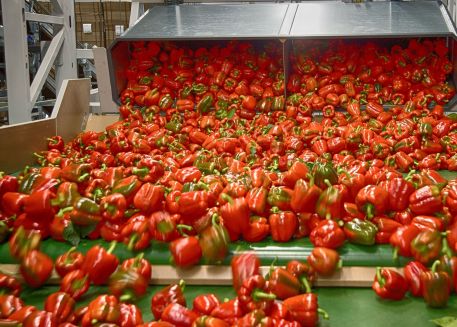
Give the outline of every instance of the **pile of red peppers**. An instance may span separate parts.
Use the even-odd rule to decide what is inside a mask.
[[[151,299],[151,308],[155,321],[145,323],[141,311],[135,303],[139,299],[144,296],[151,276],[151,264],[141,256],[126,260],[120,264],[116,256],[99,246],[94,246],[84,255],[73,248],[56,259],[55,268],[60,278],[60,290],[49,295],[44,302],[43,310],[25,304],[20,297],[21,285],[17,279],[0,273],[0,325],[7,326],[78,326],[88,327],[104,325],[130,327],[140,326],[149,327],[187,326],[192,327],[206,326],[210,327],[273,326],[291,327],[316,326],[321,315],[328,320],[328,314],[318,306],[318,298],[311,288],[318,275],[332,274],[338,267],[339,256],[335,250],[317,247],[305,262],[294,260],[289,262],[285,268],[272,266],[266,276],[261,274],[259,258],[253,252],[234,256],[231,263],[233,285],[237,295],[233,298],[221,300],[213,293],[201,294],[194,298],[191,308],[187,306],[184,281],[170,284],[154,294]],[[108,293],[96,296],[87,306],[76,307],[77,302],[88,290],[90,284],[99,285],[102,279],[108,280]],[[42,275],[38,268],[32,267],[35,278]],[[30,253],[38,250],[30,249]]]
[[[447,80],[452,69],[444,39],[421,39],[388,48],[371,43],[331,42],[325,47],[296,44],[291,59],[291,73],[285,81],[281,60],[282,52],[271,43],[259,48],[249,43],[232,41],[221,46],[193,49],[171,43],[132,42],[130,67],[126,70],[127,86],[120,96],[120,121],[106,127],[104,132],[85,131],[66,143],[59,135],[47,139],[47,150],[36,153],[37,166],[27,167],[17,176],[0,175],[0,241],[8,241],[12,257],[18,260],[24,280],[34,288],[46,283],[53,269],[52,260],[39,250],[40,240],[48,237],[76,245],[84,238],[102,238],[113,245],[108,250],[98,247],[91,249],[83,259],[76,250],[67,253],[57,271],[62,278],[62,293],[51,301],[78,300],[92,283],[96,285],[110,280],[110,295],[99,299],[81,317],[83,326],[91,326],[100,321],[113,322],[121,316],[118,302],[135,299],[145,294],[150,275],[147,261],[139,256],[118,270],[119,261],[111,252],[116,242],[123,243],[131,250],[140,252],[150,246],[152,240],[168,242],[174,266],[187,267],[200,263],[217,264],[227,256],[229,243],[239,240],[258,242],[270,236],[275,243],[308,236],[315,248],[309,260],[320,275],[330,275],[338,265],[337,249],[347,242],[368,246],[375,244],[392,244],[394,254],[415,259],[405,269],[404,277],[393,270],[379,268],[373,286],[379,297],[400,300],[409,289],[414,296],[422,296],[430,307],[443,306],[457,283],[454,260],[457,247],[457,180],[445,180],[437,170],[457,170],[457,119],[451,115],[445,116],[443,107],[456,93]],[[239,295],[254,320],[270,316],[262,306],[273,296],[295,307],[304,299],[291,300],[301,292],[293,295],[269,280],[276,274],[302,274],[290,268],[272,272],[268,279],[251,271],[252,278],[244,291],[244,279],[234,282]],[[161,318],[185,310],[181,302],[155,316]],[[124,307],[130,318],[135,316],[134,308]],[[305,321],[300,312],[292,320]],[[205,319],[196,326],[209,326]],[[315,113],[321,113],[321,119],[314,119]]]

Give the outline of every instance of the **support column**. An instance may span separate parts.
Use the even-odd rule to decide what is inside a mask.
[[[76,46],[75,24],[74,5],[74,0],[51,0],[53,9],[52,15],[64,17],[64,24],[59,26],[57,25],[54,26],[54,35],[58,34],[58,32],[63,28],[64,40],[62,46],[55,62],[55,66],[56,70],[55,74],[56,88],[56,93],[58,93],[64,79],[73,79],[77,78]]]
[[[25,7],[24,0],[1,0],[3,16],[4,32],[6,73],[8,97],[8,106],[9,124],[15,124],[30,121],[31,117],[32,105],[30,99],[30,87],[29,64],[27,38],[27,32],[25,14]]]

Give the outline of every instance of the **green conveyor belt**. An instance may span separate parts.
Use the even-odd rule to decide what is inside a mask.
[[[321,322],[320,326],[363,327],[413,326],[418,327],[435,325],[429,320],[445,316],[457,316],[457,295],[452,295],[447,308],[439,309],[427,308],[422,299],[414,298],[408,296],[405,300],[397,302],[380,300],[371,289],[349,288],[322,288],[315,291],[319,294],[319,304],[330,314],[330,320]],[[228,286],[203,286],[187,285],[185,291],[186,298],[190,307],[195,295],[211,292],[215,293],[221,299],[235,296],[232,288]],[[26,303],[42,308],[44,299],[58,288],[54,286],[47,286],[36,290],[26,289],[21,296]],[[163,286],[150,286],[148,294],[138,304],[146,321],[153,319],[150,307],[151,296]],[[107,291],[102,287],[91,287],[80,303],[80,305],[87,303],[97,295]]]
[[[255,251],[258,255],[264,265],[270,265],[277,257],[277,264],[284,264],[293,259],[300,259],[304,260],[310,253],[313,247],[308,238],[283,243],[275,243],[269,239],[262,242],[252,244],[240,241],[230,245],[230,253],[226,258],[222,264],[229,264],[233,254],[246,251]],[[392,249],[389,245],[363,246],[347,243],[339,249],[345,266],[396,266],[403,265],[406,261],[405,257],[396,262],[392,259]],[[144,252],[146,257],[152,264],[161,265],[170,265],[170,254],[167,243],[157,242],[152,242],[151,246]],[[68,250],[72,246],[68,243],[59,242],[49,239],[42,242],[41,249],[54,259],[59,255]],[[0,245],[0,263],[9,264],[16,263],[10,255],[8,243]],[[128,250],[124,244],[118,244],[114,252],[121,260],[135,256],[137,254]],[[101,244],[108,248],[108,243],[102,240],[84,240],[79,244],[78,249],[85,253],[91,247],[96,244]]]

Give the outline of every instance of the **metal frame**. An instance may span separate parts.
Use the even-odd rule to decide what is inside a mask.
[[[56,92],[58,92],[64,79],[77,78],[74,6],[72,1],[62,0],[51,0],[54,15],[45,15],[26,12],[24,0],[1,0],[3,13],[6,71],[8,89],[9,123],[14,124],[26,122],[31,120],[31,113],[41,92],[42,88],[53,65],[55,69],[56,83]],[[33,81],[30,81],[26,21],[33,21],[54,24],[54,37],[50,44]]]

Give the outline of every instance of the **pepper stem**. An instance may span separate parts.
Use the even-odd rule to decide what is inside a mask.
[[[266,293],[259,289],[256,289],[252,292],[251,297],[255,303],[261,300],[274,300],[276,299],[276,295],[272,293]]]
[[[57,215],[58,217],[62,217],[64,214],[73,210],[73,206],[69,206],[71,207],[67,207],[60,209]]]
[[[184,237],[188,237],[189,235],[184,231],[192,231],[193,229],[194,228],[188,225],[182,224],[178,224],[176,227],[176,228],[180,234]]]
[[[324,182],[324,184],[328,186],[328,187],[332,187],[333,186],[329,180],[327,179],[325,179]]]
[[[117,244],[117,241],[112,241],[110,244],[110,245],[107,251],[108,254],[111,254],[114,250]]]
[[[179,282],[179,284],[178,284],[181,289],[182,292],[184,292],[186,284],[184,280],[182,278]]]
[[[224,201],[226,201],[231,205],[233,205],[234,202],[232,197],[225,193],[223,193],[222,192],[221,197]]]
[[[135,267],[139,267],[140,261],[142,260],[144,256],[144,252],[142,252],[136,256],[134,260],[134,262],[132,266]]]
[[[394,261],[398,261],[399,257],[398,259],[398,253],[399,249],[400,248],[396,247],[393,249],[393,253],[392,257]]]
[[[78,177],[78,182],[82,182],[83,181],[91,175],[89,173],[85,173],[81,175]]]
[[[303,286],[304,286],[305,292],[306,293],[310,293],[312,292],[310,283],[309,282],[307,278],[305,277],[307,276],[304,276],[300,277],[300,280]]]
[[[319,315],[322,315],[322,318],[326,320],[330,319],[329,318],[329,315],[328,314],[324,309],[320,308],[319,307],[317,311]]]
[[[211,219],[212,225],[218,225],[218,220],[217,222],[218,216],[218,214],[216,213],[212,215]]]
[[[365,208],[366,210],[366,215],[369,220],[371,220],[374,216],[374,205],[372,203],[368,203]]]
[[[125,294],[121,295],[119,298],[120,301],[122,302],[126,302],[134,299],[134,295],[133,292],[130,291],[126,291]]]
[[[336,264],[336,269],[338,270],[342,269],[343,265],[343,260],[340,258],[338,261],[337,266]]]
[[[381,287],[383,287],[385,283],[385,280],[381,273],[381,269],[382,269],[381,267],[377,267],[376,270],[376,277],[378,282]]]
[[[442,253],[448,256],[448,257],[452,257],[452,252],[451,248],[450,248],[446,237],[443,237],[442,242]]]
[[[134,247],[136,242],[138,241],[139,237],[140,236],[136,233],[134,233],[134,235],[130,237],[127,247],[128,250],[132,251]]]
[[[431,272],[435,273],[438,266],[441,263],[440,260],[436,260],[436,262],[435,260],[431,268]]]

